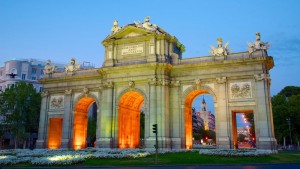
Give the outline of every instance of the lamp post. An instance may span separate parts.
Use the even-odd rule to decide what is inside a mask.
[[[288,123],[289,127],[290,137],[291,147],[292,145],[292,141],[291,128],[291,121],[290,117],[286,119]]]

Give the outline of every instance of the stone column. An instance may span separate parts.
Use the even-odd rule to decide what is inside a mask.
[[[170,87],[170,96],[169,94],[170,102],[170,109],[169,116],[170,122],[169,120],[170,128],[171,147],[171,149],[180,149],[182,144],[181,139],[180,131],[182,127],[180,119],[181,116],[180,111],[180,89],[180,85],[179,81],[171,81]]]
[[[39,124],[38,135],[38,139],[36,144],[36,148],[46,148],[46,135],[44,135],[48,133],[46,132],[47,128],[47,108],[48,92],[46,91],[41,93],[42,97],[41,104],[40,115]]]
[[[71,128],[72,128],[71,124],[72,108],[72,89],[68,90],[65,90],[64,103],[64,107],[63,124],[62,135],[61,148],[72,148],[72,144],[70,139],[72,134]]]
[[[257,116],[255,119],[256,137],[256,144],[258,149],[263,149],[276,150],[276,140],[274,134],[274,129],[272,117],[271,104],[269,88],[270,80],[269,74],[258,74],[260,75],[255,75],[254,77],[256,81],[256,101],[257,109],[255,113]]]
[[[100,148],[112,148],[112,128],[113,108],[113,87],[114,87],[112,82],[106,82],[103,86],[102,94],[102,98],[100,104],[101,113],[97,115],[97,136],[96,146]],[[116,139],[118,138],[113,138]]]
[[[157,79],[155,78],[149,80],[150,89],[149,94],[150,94],[149,99],[149,125],[148,127],[149,131],[145,132],[145,147],[148,148],[154,148],[155,142],[155,135],[152,131],[152,126],[153,124],[157,124],[157,113],[156,95],[156,91]],[[145,128],[147,128],[146,126]]]
[[[218,148],[231,148],[231,137],[230,120],[231,114],[228,110],[228,100],[229,98],[227,90],[227,81],[226,77],[219,77],[221,78],[216,78],[217,85],[216,86],[217,96],[218,96],[217,100],[217,104],[215,104],[216,119],[215,123],[216,125],[216,140]]]

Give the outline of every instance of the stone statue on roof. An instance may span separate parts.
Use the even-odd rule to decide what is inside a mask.
[[[51,65],[51,60],[48,60],[45,66],[43,72],[44,70],[44,74],[48,75],[49,78],[51,78],[53,73],[54,73],[56,69],[55,65]]]
[[[70,64],[66,65],[65,67],[65,71],[66,73],[70,72],[74,73],[75,72],[79,69],[80,69],[80,63],[79,61],[76,65],[76,61],[75,58],[71,58],[71,60]]]
[[[141,21],[135,22],[136,27],[143,28],[150,31],[157,31],[158,27],[156,24],[151,24],[150,21],[150,16],[148,16],[144,19],[144,23],[139,22]]]
[[[210,48],[211,46],[211,50],[209,52],[211,55],[216,56],[224,56],[228,55],[231,51],[232,50],[228,49],[229,42],[226,42],[224,46],[223,46],[222,42],[223,44],[223,40],[222,38],[218,38],[217,41],[218,46],[216,47],[212,46],[211,44]]]
[[[120,30],[122,29],[120,28],[122,27],[118,26],[118,21],[116,20],[113,21],[113,26],[111,30],[112,32],[112,34],[114,34]]]
[[[249,53],[252,53],[258,50],[267,50],[271,47],[270,46],[267,42],[265,43],[260,40],[260,33],[258,32],[254,35],[256,35],[256,39],[253,43],[247,42],[248,46],[248,49]]]

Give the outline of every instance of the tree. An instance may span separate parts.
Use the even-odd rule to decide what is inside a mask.
[[[287,86],[276,95],[272,97],[272,104],[274,127],[275,132],[275,136],[279,144],[283,144],[283,138],[286,138],[287,141],[290,142],[290,131],[292,135],[293,143],[294,143],[298,142],[300,137],[300,87],[294,86]],[[291,131],[289,129],[289,124],[287,120],[288,119],[290,119]]]
[[[27,84],[24,82],[20,82],[15,85],[11,87],[6,89],[3,93],[0,94],[0,114],[3,118],[3,123],[7,128],[14,136],[15,144],[16,149],[19,141],[23,141],[23,145],[25,146],[27,140],[31,133],[36,133],[38,130],[39,117],[41,98],[40,93],[37,93],[35,89],[32,84]]]
[[[296,86],[286,86],[285,88],[281,90],[279,94],[284,95],[287,97],[290,97],[291,96],[300,94],[300,87]]]
[[[96,130],[97,120],[95,118],[91,117],[89,117],[88,120],[87,135],[89,139],[89,145],[95,145],[93,144],[96,138]]]
[[[253,142],[254,141],[255,143],[256,138],[255,131],[254,116],[254,114],[252,113],[245,113],[244,115],[247,120],[249,123],[249,128],[250,126],[249,130],[249,134],[252,139],[254,138]]]
[[[244,134],[238,134],[238,141],[240,142],[244,142],[246,137]]]

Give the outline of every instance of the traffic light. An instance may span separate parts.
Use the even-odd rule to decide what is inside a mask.
[[[153,133],[157,134],[157,124],[153,124],[152,127],[153,125]]]

